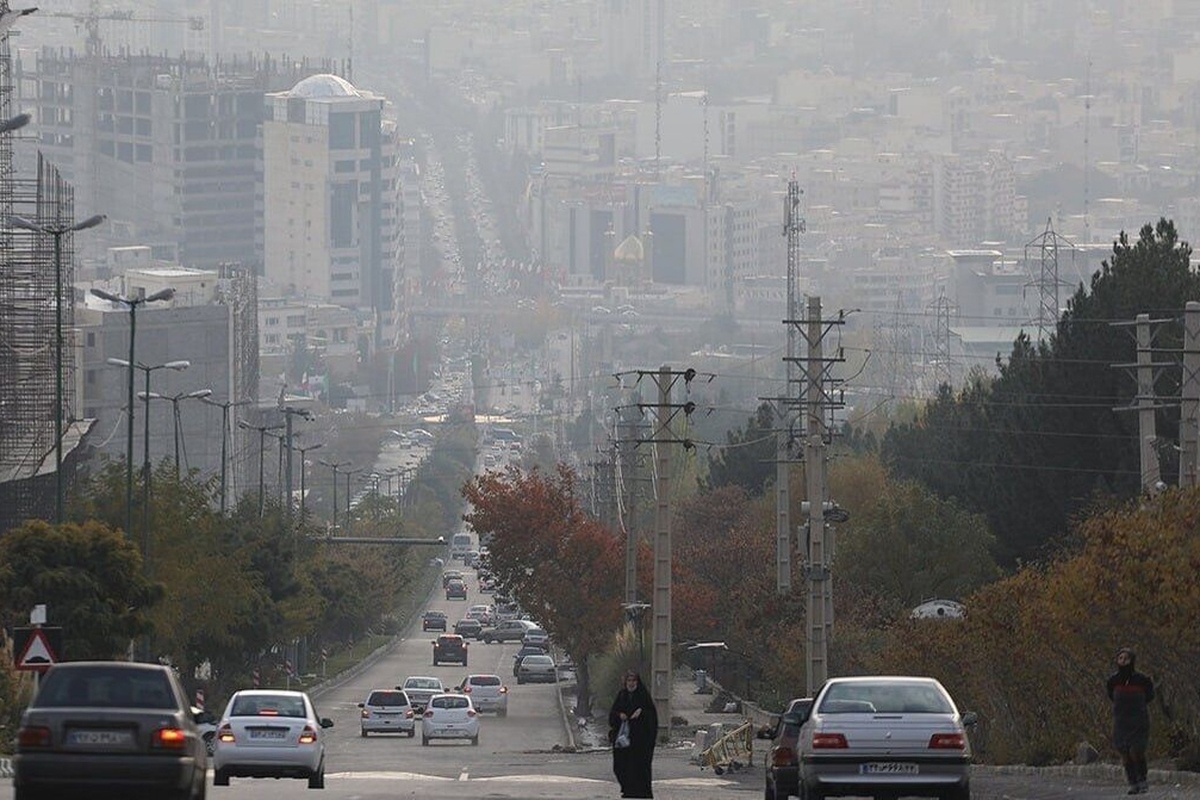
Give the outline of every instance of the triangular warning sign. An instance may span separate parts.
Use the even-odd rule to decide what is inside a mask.
[[[47,667],[57,662],[57,658],[50,647],[49,642],[43,630],[39,628],[35,628],[18,659],[17,664],[18,669],[26,668]]]

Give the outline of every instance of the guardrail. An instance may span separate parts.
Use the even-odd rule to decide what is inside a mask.
[[[753,754],[754,726],[748,721],[720,737],[701,752],[699,760],[701,768],[712,767],[717,775],[735,771],[752,763]]]

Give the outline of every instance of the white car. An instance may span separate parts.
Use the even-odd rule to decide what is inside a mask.
[[[438,694],[431,698],[422,718],[422,744],[427,746],[434,739],[469,739],[472,745],[478,745],[479,730],[480,726],[478,714],[469,696],[464,694]]]
[[[311,789],[324,789],[325,767],[325,729],[334,726],[332,720],[318,716],[308,695],[304,692],[267,689],[239,690],[229,700],[217,730],[213,765],[215,786],[228,786],[231,777],[306,778]]]
[[[516,674],[519,685],[528,682],[546,682],[553,683],[557,681],[557,665],[549,655],[539,654],[525,655],[520,661],[516,669]]]
[[[492,674],[474,674],[466,677],[457,689],[463,693],[469,695],[476,710],[480,712],[494,712],[503,717],[507,715],[508,697],[508,690],[498,675]]]
[[[445,692],[446,690],[440,678],[427,676],[412,676],[405,679],[404,683],[397,688],[405,692],[413,709],[423,711],[426,707],[431,697]]]
[[[365,701],[357,705],[361,710],[360,718],[360,735],[365,738],[370,733],[404,733],[411,738],[415,735],[415,713],[405,692],[401,689],[374,689],[369,694]]]

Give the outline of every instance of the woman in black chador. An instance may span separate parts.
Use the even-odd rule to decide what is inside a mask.
[[[1107,694],[1112,703],[1114,719],[1114,745],[1120,754],[1130,788],[1128,794],[1145,793],[1148,789],[1148,773],[1146,755],[1149,732],[1148,704],[1154,699],[1154,688],[1152,680],[1146,675],[1135,670],[1135,653],[1128,647],[1119,649],[1116,658],[1117,669],[1107,681]]]
[[[618,693],[611,707],[609,715],[609,742],[615,742],[623,720],[629,722],[629,747],[613,747],[613,770],[621,789],[621,798],[652,798],[651,769],[658,728],[657,711],[649,693],[636,672],[630,671],[625,674],[622,688]]]

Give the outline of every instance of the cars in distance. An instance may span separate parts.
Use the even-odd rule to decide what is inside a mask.
[[[432,696],[445,692],[445,688],[440,678],[429,676],[411,676],[406,678],[402,685],[395,688],[405,692],[414,711],[423,711]]]
[[[207,752],[191,706],[180,683],[168,666],[127,662],[68,662],[52,666],[42,680],[36,695],[22,714],[13,761],[15,797],[22,798],[51,798],[82,790],[149,791],[159,795],[199,800],[205,796]]]
[[[468,739],[472,745],[478,745],[480,725],[477,712],[469,696],[464,694],[439,694],[432,697],[422,716],[422,744],[428,746],[433,739]]]
[[[445,596],[447,600],[456,599],[467,600],[467,591],[465,583],[460,580],[452,580],[445,586]]]
[[[239,690],[229,699],[218,727],[213,764],[215,786],[228,786],[232,777],[307,779],[309,789],[323,789],[325,779],[325,730],[334,724],[331,719],[319,717],[307,693],[274,689]]]
[[[528,655],[522,658],[517,668],[517,679],[519,684],[530,682],[557,682],[557,666],[552,657],[543,653]]]
[[[765,756],[765,800],[786,800],[790,796],[799,794],[798,781],[798,754],[797,747],[800,726],[807,716],[814,699],[805,697],[791,700],[773,728],[769,727],[759,731],[756,738],[772,742]]]
[[[373,689],[364,701],[357,706],[361,709],[360,720],[360,735],[365,738],[371,733],[403,733],[412,738],[415,734],[416,720],[414,711],[404,690],[400,689]]]
[[[543,629],[535,626],[525,631],[521,640],[523,645],[541,647],[545,650],[549,649],[549,634]]]
[[[473,704],[478,712],[495,712],[499,716],[503,717],[507,715],[508,699],[508,690],[499,676],[492,674],[473,674],[467,676],[455,690],[470,695]]]
[[[444,589],[452,580],[465,581],[465,575],[461,570],[453,569],[444,571],[442,577],[442,583]]]
[[[439,630],[445,632],[447,628],[447,617],[445,612],[439,611],[426,611],[422,617],[422,631]]]
[[[513,676],[517,678],[520,665],[524,658],[531,655],[545,655],[545,651],[541,647],[533,646],[522,646],[513,657]]]
[[[465,617],[454,624],[454,632],[465,638],[473,638],[478,639],[482,631],[483,627],[479,620],[468,617]]]
[[[498,622],[495,626],[484,629],[481,633],[480,637],[485,643],[490,644],[494,642],[521,641],[528,630],[537,626],[533,623],[526,620],[510,619]]]
[[[976,722],[975,713],[960,714],[948,692],[935,678],[906,676],[854,676],[829,679],[819,691],[797,734],[799,795],[805,798],[819,798],[848,794],[876,796],[929,796],[949,800],[970,800],[969,770],[972,754],[966,729]]]
[[[433,641],[433,665],[437,666],[441,663],[448,662],[460,663],[464,667],[468,665],[468,644],[461,634],[443,634]]]

